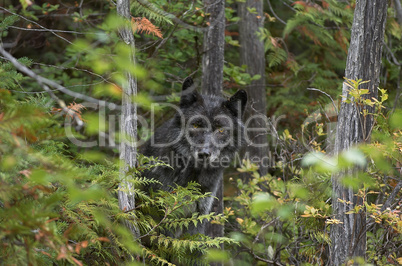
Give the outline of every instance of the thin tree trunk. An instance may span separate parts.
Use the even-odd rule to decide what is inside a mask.
[[[127,80],[126,84],[123,85],[122,110],[120,125],[120,130],[123,137],[120,147],[120,159],[122,163],[120,170],[120,176],[122,181],[119,188],[118,197],[120,209],[126,211],[133,210],[135,206],[135,202],[132,184],[127,181],[128,176],[126,174],[129,168],[135,166],[136,162],[136,150],[135,141],[137,134],[137,117],[136,106],[132,99],[137,92],[137,85],[136,78],[131,73],[127,72],[126,74]],[[135,41],[131,28],[126,24],[119,32],[122,39],[131,49],[131,60],[132,64],[135,64]],[[128,24],[130,20],[130,0],[117,0],[117,13],[121,16],[127,19]],[[126,225],[135,237],[137,235],[137,231],[134,225],[136,221],[126,221]]]
[[[400,1],[402,0],[394,0],[395,8],[396,12],[397,20],[400,25],[402,25],[402,6]]]
[[[224,46],[225,42],[224,38],[225,22],[225,0],[204,0],[205,13],[210,14],[208,24],[209,22],[209,29],[204,34],[202,65],[202,92],[205,94],[222,96],[223,75],[224,55]],[[215,213],[223,213],[223,175],[218,177],[219,187],[212,208]],[[224,233],[223,226],[209,223],[206,228],[206,235],[213,237],[223,236]]]
[[[381,62],[382,43],[384,39],[384,32],[387,10],[387,1],[379,0],[360,0],[356,2],[356,6],[352,28],[351,39],[346,66],[345,77],[354,80],[360,79],[371,82],[364,85],[370,92],[367,98],[377,97],[377,88],[379,84],[379,78]],[[331,265],[340,265],[345,262],[348,258],[357,257],[365,257],[366,247],[366,214],[364,210],[356,214],[345,214],[357,205],[361,205],[364,199],[357,197],[352,189],[342,186],[339,179],[346,175],[355,175],[356,169],[349,169],[341,174],[336,174],[332,176],[333,188],[333,197],[332,204],[334,217],[342,222],[341,224],[335,224],[331,226]],[[353,104],[349,104],[345,102],[346,97],[348,94],[348,88],[345,84],[343,87],[343,98],[338,118],[338,125],[335,143],[335,155],[344,150],[348,150],[357,143],[364,141],[369,141],[370,128],[373,126],[373,118],[370,116],[364,120],[362,118],[360,113]],[[359,119],[363,121],[362,125]]]
[[[239,13],[240,21],[239,25],[240,43],[240,57],[242,65],[247,65],[247,71],[251,76],[260,75],[260,79],[252,81],[247,88],[249,103],[245,113],[245,121],[250,121],[246,125],[250,130],[247,131],[248,140],[252,143],[247,143],[245,150],[246,159],[259,158],[260,163],[259,173],[264,176],[268,170],[268,153],[266,113],[266,109],[267,105],[266,101],[265,78],[265,56],[264,43],[258,38],[257,33],[264,25],[263,0],[246,0],[245,3],[239,3]],[[255,12],[251,13],[249,10],[254,8]]]
[[[224,45],[225,15],[224,11],[225,5],[225,0],[204,0],[205,13],[209,14],[209,28],[204,34],[202,65],[203,72],[202,75],[202,87],[203,93],[213,95],[221,95],[222,91],[223,77]]]

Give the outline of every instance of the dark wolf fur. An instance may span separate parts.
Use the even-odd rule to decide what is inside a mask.
[[[172,191],[175,185],[186,186],[191,180],[200,184],[201,192],[211,192],[211,197],[204,199],[197,203],[194,210],[200,214],[210,214],[213,198],[215,197],[221,174],[228,165],[244,141],[244,126],[241,119],[247,100],[247,93],[241,89],[228,100],[222,97],[198,94],[194,89],[194,84],[191,78],[187,78],[183,84],[179,110],[174,117],[155,130],[154,135],[141,147],[140,152],[146,156],[156,157],[172,166],[173,169],[166,167],[157,167],[143,174],[147,177],[157,179],[164,185],[152,188]],[[189,229],[189,234],[204,233],[205,222],[196,228]]]

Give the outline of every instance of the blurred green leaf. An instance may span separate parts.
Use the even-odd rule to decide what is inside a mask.
[[[79,157],[80,158],[86,160],[90,162],[102,162],[107,158],[106,154],[102,153],[103,152],[93,151],[86,151],[82,153],[81,153]]]
[[[83,117],[86,122],[86,132],[90,135],[97,135],[101,133],[99,132],[106,132],[108,127],[106,123],[106,119],[103,115],[99,114],[91,113],[85,113],[87,114],[83,114]]]
[[[402,109],[398,109],[391,115],[390,120],[390,125],[392,129],[402,129]]]
[[[49,183],[51,180],[52,179],[50,174],[48,173],[43,169],[34,169],[30,175],[30,178],[34,184],[49,185]]]
[[[365,156],[360,150],[356,148],[353,148],[343,152],[340,156],[352,165],[356,165],[360,167],[364,167],[367,164]]]
[[[207,252],[206,257],[206,261],[209,262],[220,262],[225,263],[223,262],[228,262],[231,257],[230,255],[227,251],[216,249],[209,249]]]
[[[1,160],[1,169],[5,171],[12,169],[17,163],[17,159],[12,155],[5,155]]]
[[[259,193],[254,196],[251,207],[252,213],[255,215],[259,215],[260,213],[268,211],[273,209],[277,204],[275,198],[273,198],[270,194],[266,193]]]

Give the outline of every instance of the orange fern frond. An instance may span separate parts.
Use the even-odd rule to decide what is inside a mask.
[[[81,109],[86,109],[82,104],[78,104],[74,102],[68,105],[67,108],[73,111],[77,117],[83,121],[86,121],[82,119],[81,114],[82,113]],[[63,111],[62,108],[53,108],[52,111],[54,113],[59,113]],[[65,114],[67,115],[72,118],[73,118],[73,115],[71,114]]]
[[[150,22],[147,18],[144,17],[140,18],[139,17],[137,18],[132,17],[132,26],[133,32],[137,32],[138,31],[140,33],[145,32],[146,34],[150,34],[155,35],[160,38],[162,39],[163,37],[161,30],[156,26]]]

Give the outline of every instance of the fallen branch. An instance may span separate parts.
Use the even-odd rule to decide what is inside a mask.
[[[31,70],[26,66],[22,64],[14,57],[10,54],[4,50],[4,49],[0,44],[0,53],[8,60],[21,72],[37,81],[46,92],[50,94],[50,96],[54,99],[59,103],[60,107],[66,107],[65,103],[57,97],[49,87],[49,86],[54,88],[61,92],[62,92],[75,98],[81,99],[90,102],[95,103],[101,106],[108,107],[120,110],[122,106],[119,106],[113,103],[107,103],[106,101],[102,101],[83,94],[79,93],[69,90],[63,86],[53,81],[40,76]]]

